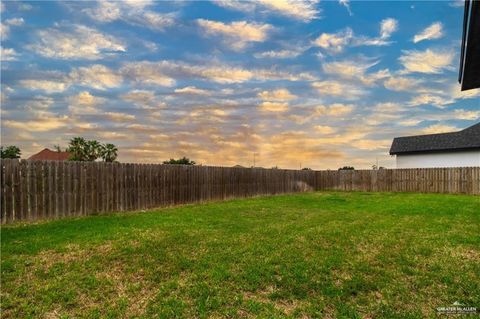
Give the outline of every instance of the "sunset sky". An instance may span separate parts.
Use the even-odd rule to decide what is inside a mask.
[[[78,136],[116,144],[119,148],[119,161],[157,163],[169,158],[186,156],[204,165],[251,166],[256,152],[256,165],[264,167],[334,169],[346,165],[367,169],[378,160],[380,165],[392,168],[394,161],[387,153],[393,137],[458,130],[478,122],[480,115],[480,90],[461,92],[457,81],[464,5],[460,2],[397,2],[327,1],[317,2],[261,0],[257,2],[235,1],[158,2],[143,1],[105,2],[36,2],[2,1],[1,8],[1,103],[2,145],[17,144],[25,157],[56,144],[66,146],[72,137]]]

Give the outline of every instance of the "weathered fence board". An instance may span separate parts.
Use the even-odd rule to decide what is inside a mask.
[[[437,193],[456,193],[480,195],[480,167],[413,169],[399,169],[330,171],[262,169],[149,164],[137,164],[12,160],[1,160],[1,223],[87,215],[115,211],[130,211],[181,204],[265,195],[318,190],[379,191]]]

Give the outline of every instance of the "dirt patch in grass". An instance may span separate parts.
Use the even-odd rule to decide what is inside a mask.
[[[445,253],[453,257],[458,258],[469,261],[480,263],[480,252],[479,250],[460,248],[448,248],[450,249],[445,249],[444,252]]]
[[[59,309],[57,309],[46,313],[45,314],[43,318],[46,319],[57,319],[61,318],[62,314],[62,311]]]
[[[101,280],[105,279],[111,284],[113,292],[112,300],[124,299],[129,301],[126,309],[125,316],[129,318],[143,315],[149,302],[153,300],[158,290],[145,278],[145,269],[140,268],[133,272],[126,271],[121,263],[116,263],[106,270],[95,274],[96,277]],[[135,285],[135,289],[132,289],[132,285]]]
[[[263,304],[268,304],[273,306],[277,310],[287,316],[291,316],[296,310],[308,304],[304,301],[293,299],[291,300],[270,298],[271,295],[275,293],[276,288],[272,286],[268,286],[267,288],[262,290],[258,290],[254,292],[244,292],[243,295],[244,300],[249,300],[257,302]]]
[[[107,242],[100,245],[88,248],[89,249],[82,249],[79,245],[71,244],[65,246],[64,251],[46,250],[41,252],[33,257],[33,264],[41,265],[44,271],[48,271],[54,264],[61,263],[68,264],[88,259],[95,255],[101,255],[105,256],[112,252],[113,248],[112,242]]]
[[[125,313],[126,317],[137,317],[144,314],[148,302],[154,298],[157,290],[154,286],[149,285],[145,279],[144,270],[140,268],[133,272],[127,272],[121,262],[117,262],[94,274],[94,277],[100,282],[109,282],[109,289],[104,290],[104,295],[100,296],[101,300],[106,298],[111,301],[111,306],[114,307],[116,302],[121,299],[128,300],[128,306]],[[40,282],[39,274],[49,273],[56,265],[62,264],[66,269],[74,263],[78,263],[82,267],[91,259],[101,257],[107,258],[111,254],[117,253],[118,249],[111,240],[97,246],[81,248],[79,245],[71,244],[64,247],[62,251],[50,250],[45,250],[30,258],[29,265],[24,276],[17,278],[17,285]],[[45,313],[44,318],[60,318],[66,315],[77,317],[79,313],[87,313],[98,308],[99,302],[98,296],[92,296],[78,289],[76,292],[75,302],[79,305],[78,309],[69,310],[62,308],[56,308]],[[132,291],[129,287],[134,284],[140,287]],[[31,286],[32,293],[42,287]],[[133,241],[131,245],[138,246],[138,242]]]

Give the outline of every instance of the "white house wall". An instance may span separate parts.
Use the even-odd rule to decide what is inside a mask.
[[[399,155],[396,156],[396,168],[418,168],[441,167],[463,167],[480,166],[480,150],[478,151],[450,152],[451,153],[435,153],[419,154]]]

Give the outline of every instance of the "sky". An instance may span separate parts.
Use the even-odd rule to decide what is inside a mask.
[[[236,165],[251,166],[255,157],[255,166],[289,168],[335,169],[346,165],[366,169],[377,163],[381,166],[394,167],[394,159],[388,153],[393,137],[454,131],[478,123],[480,115],[480,89],[461,92],[457,81],[464,5],[459,1],[384,2],[380,1],[312,1],[260,0],[256,2],[238,1],[129,1],[121,2],[93,1],[56,2],[52,1],[1,1],[1,145],[15,144],[20,147],[24,158],[52,145],[66,146],[72,137],[78,136],[118,145],[120,162],[159,163],[166,159],[186,156],[203,165],[230,166]]]

